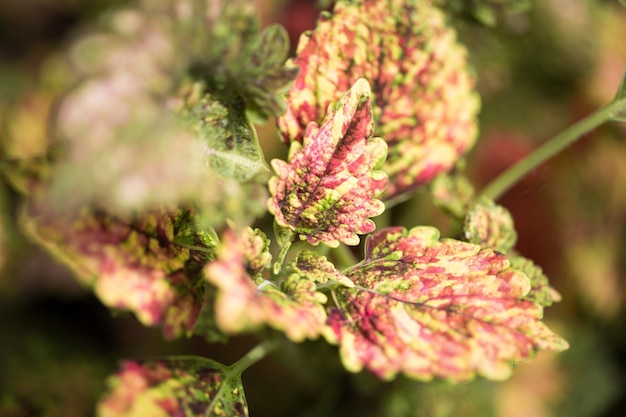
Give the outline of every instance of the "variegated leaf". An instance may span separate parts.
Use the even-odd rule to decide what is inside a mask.
[[[377,127],[374,135],[382,137],[389,146],[389,155],[383,167],[391,180],[384,196],[391,198],[430,181],[438,174],[449,170],[464,152],[472,146],[477,134],[476,117],[479,106],[478,96],[473,92],[474,83],[469,73],[465,49],[457,42],[455,32],[446,23],[444,14],[431,4],[430,0],[357,0],[337,2],[331,14],[323,14],[313,32],[302,35],[294,62],[300,71],[288,95],[288,111],[277,121],[285,142],[303,142],[306,125],[312,121],[321,122],[329,104],[335,101],[360,77],[370,81],[375,99],[373,109]]]
[[[250,229],[244,231],[243,236],[238,236],[228,228],[223,235],[217,259],[207,264],[204,270],[206,279],[217,288],[216,305],[216,323],[224,333],[233,334],[257,330],[266,325],[283,332],[294,342],[317,338],[325,326],[326,312],[323,305],[327,300],[325,295],[317,291],[315,282],[296,273],[286,276],[279,282],[267,281],[262,277],[259,268],[262,258],[266,268],[272,259],[265,256],[259,244],[259,236],[253,236]]]
[[[454,381],[466,381],[478,374],[491,379],[503,379],[509,376],[513,363],[530,358],[537,350],[565,350],[569,345],[541,322],[543,311],[542,307],[524,298],[531,288],[528,277],[512,268],[505,255],[468,243],[449,239],[439,240],[439,231],[430,227],[418,227],[408,230],[398,227],[379,231],[367,240],[365,261],[347,275],[356,285],[355,289],[337,289],[339,308],[332,311],[329,320],[346,368],[356,372],[365,367],[383,379],[390,379],[399,373],[422,380],[438,377]],[[389,256],[397,252],[403,253],[400,258]]]
[[[76,216],[61,217],[37,210],[33,204],[23,214],[23,225],[26,231],[55,257],[69,266],[85,285],[92,286],[95,293],[106,306],[116,309],[132,311],[145,326],[162,326],[164,335],[169,338],[173,338],[191,334],[202,303],[203,289],[200,273],[205,262],[210,259],[213,245],[211,238],[195,230],[192,211],[186,210],[157,210],[145,213],[140,216],[123,218],[111,216],[101,212],[86,209]],[[206,248],[206,252],[187,249],[190,245]]]
[[[381,138],[371,138],[373,124],[370,103],[370,89],[367,81],[359,79],[337,104],[328,107],[329,112],[321,127],[314,122],[308,125],[303,143],[293,142],[289,154],[289,162],[273,160],[272,165],[277,175],[269,180],[269,188],[272,196],[268,202],[268,207],[279,225],[290,229],[301,239],[313,244],[323,243],[335,247],[342,243],[353,245],[360,243],[357,234],[371,233],[376,227],[370,217],[378,215],[384,211],[384,204],[373,197],[382,192],[387,183],[387,175],[375,169],[384,161],[387,147]]]
[[[120,370],[108,379],[108,391],[97,405],[97,417],[137,417],[141,416],[162,417],[190,417],[195,416],[216,417],[221,416],[244,417],[249,415],[240,375],[232,375],[229,368],[217,362],[202,357],[174,357],[164,359],[122,362]]]

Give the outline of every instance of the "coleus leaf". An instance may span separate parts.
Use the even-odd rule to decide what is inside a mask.
[[[535,264],[533,261],[522,256],[517,255],[509,257],[512,267],[524,273],[529,278],[531,287],[530,291],[523,298],[528,299],[541,306],[547,307],[561,300],[561,295],[557,290],[550,286],[548,278],[544,273],[541,267]]]
[[[323,305],[327,300],[325,295],[317,291],[315,282],[296,273],[289,274],[278,282],[266,281],[261,274],[263,269],[268,267],[271,260],[262,236],[259,232],[253,233],[251,229],[245,229],[242,237],[228,228],[224,233],[218,252],[217,259],[207,264],[204,270],[207,281],[215,286],[218,291],[216,298],[216,323],[223,332],[231,334],[253,331],[267,325],[285,333],[288,338],[295,342],[317,338],[324,328],[327,316]]]
[[[430,184],[430,188],[434,205],[448,215],[458,219],[465,218],[474,199],[475,191],[473,186],[465,174],[453,171],[437,176]]]
[[[542,307],[524,298],[530,290],[529,280],[524,274],[510,267],[508,259],[500,253],[469,243],[449,239],[439,240],[439,231],[430,227],[417,227],[410,230],[396,227],[381,230],[367,239],[365,260],[346,275],[357,285],[354,289],[337,289],[336,293],[339,306],[329,314],[329,324],[339,345],[343,362],[347,369],[356,372],[365,367],[381,378],[390,379],[399,373],[422,380],[438,377],[454,381],[466,381],[478,374],[491,379],[502,379],[509,376],[512,363],[527,359],[537,350],[565,350],[568,344],[540,321],[543,313]],[[401,252],[401,258],[389,258],[395,252]]]
[[[226,416],[243,417],[249,414],[240,375],[233,375],[229,368],[217,362],[202,357],[174,357],[164,359],[122,362],[120,370],[108,379],[108,391],[98,404],[96,413],[100,417],[134,417],[143,416],[166,417],[180,417],[203,416],[211,417]]]
[[[203,291],[201,272],[204,263],[213,257],[213,242],[209,236],[195,230],[193,214],[190,210],[155,210],[138,216],[125,218],[111,216],[104,213],[85,209],[79,214],[62,217],[45,212],[32,203],[25,211],[22,224],[27,233],[59,260],[70,267],[82,283],[93,287],[95,293],[105,305],[112,308],[132,311],[145,326],[162,326],[165,337],[173,338],[191,334],[202,303]],[[191,246],[205,248],[201,251],[187,249]]]
[[[515,229],[513,219],[509,211],[504,207],[496,204],[491,200],[487,198],[482,198],[474,204],[474,205],[466,215],[464,223],[464,229],[465,237],[469,242],[474,243],[487,248],[492,248],[503,253],[507,253],[515,246],[517,239],[517,233]]]
[[[270,179],[269,186],[271,197],[268,202],[268,208],[278,224],[291,230],[301,239],[315,245],[321,242],[335,248],[340,243],[355,245],[359,243],[358,234],[371,233],[375,227],[374,222],[368,218],[384,212],[384,204],[373,197],[382,192],[387,183],[387,176],[377,169],[385,159],[387,146],[381,138],[371,138],[373,125],[370,103],[370,89],[366,80],[360,78],[345,94],[336,105],[329,106],[327,116],[321,127],[314,122],[308,125],[303,143],[292,142],[289,153],[289,162],[275,159],[271,163],[277,175]]]
[[[178,93],[182,100],[177,112],[195,130],[197,134],[204,142],[203,149],[211,167],[224,177],[233,178],[238,181],[246,181],[259,174],[265,174],[269,172],[254,128],[245,115],[245,103],[236,95],[224,93],[211,94],[203,83],[196,82],[187,86]]]
[[[326,257],[309,250],[305,250],[298,253],[297,257],[291,266],[292,270],[301,276],[322,284],[326,283],[330,280],[350,288],[354,287],[354,283],[342,273],[336,269],[333,263],[328,261]]]
[[[200,19],[193,20],[195,34],[189,34],[187,38],[203,38],[208,41],[194,50],[192,68],[196,74],[212,85],[213,93],[226,92],[240,97],[245,103],[248,114],[258,121],[265,121],[271,115],[278,115],[284,113],[286,107],[284,94],[296,76],[298,69],[292,65],[285,65],[289,51],[289,38],[285,29],[279,25],[271,25],[261,31],[254,4],[246,0],[197,0],[202,4],[195,12],[213,17],[207,22]]]
[[[285,115],[278,119],[278,125],[286,143],[303,142],[306,125],[312,121],[321,121],[329,104],[335,101],[359,78],[366,78],[372,86],[374,99],[373,112],[377,124],[375,135],[383,138],[389,146],[389,154],[383,168],[390,178],[390,186],[385,192],[386,199],[397,196],[431,180],[438,174],[450,170],[460,156],[473,145],[477,132],[476,117],[479,105],[478,97],[473,91],[473,81],[469,73],[465,49],[456,41],[454,30],[447,26],[444,14],[428,1],[400,0],[337,1],[332,14],[323,14],[313,32],[302,35],[294,62],[300,71],[288,94],[288,109]]]
[[[237,79],[241,84],[242,96],[247,99],[248,109],[258,119],[264,121],[271,115],[280,115],[285,113],[287,106],[284,96],[299,71],[297,67],[284,65],[289,53],[289,37],[287,32],[282,26],[274,24],[265,28],[257,40],[250,45],[254,46],[240,64],[241,74]]]
[[[276,39],[272,44],[280,43],[280,35],[262,38],[253,5],[244,0],[214,1],[201,0],[163,1],[142,0],[134,7],[112,13],[101,30],[79,38],[69,49],[68,58],[80,81],[59,100],[52,128],[64,151],[54,166],[49,199],[64,210],[94,203],[110,212],[126,214],[132,211],[195,202],[201,211],[211,211],[227,191],[204,186],[209,183],[222,186],[219,176],[245,181],[258,173],[268,173],[253,127],[246,117],[246,104],[250,101],[237,80],[241,79],[241,54],[252,54],[260,39]],[[270,87],[265,88],[265,71],[254,80],[262,82],[260,96],[267,102],[280,101]],[[188,100],[189,86],[203,86],[196,100]],[[280,66],[274,58],[269,77],[280,75]],[[189,106],[185,115],[175,114],[184,104]],[[183,116],[190,114],[196,118],[192,123]],[[206,158],[215,170],[207,169]]]

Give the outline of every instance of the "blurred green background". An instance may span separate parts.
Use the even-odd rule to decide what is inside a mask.
[[[425,384],[402,379],[383,384],[368,374],[351,375],[343,371],[335,348],[320,342],[288,347],[245,372],[244,382],[252,416],[321,416],[616,417],[626,416],[626,124],[611,123],[599,128],[524,179],[499,201],[513,213],[519,235],[517,249],[542,267],[564,300],[546,310],[546,322],[571,342],[571,350],[559,355],[542,354],[533,362],[519,365],[512,379],[502,384],[481,380],[457,386],[437,382]],[[461,41],[468,47],[482,101],[480,141],[467,158],[468,173],[478,188],[554,134],[612,100],[626,65],[626,8],[616,0],[536,0],[529,12],[507,9],[506,4],[527,2],[446,0]],[[131,316],[113,316],[88,290],[81,287],[68,271],[21,235],[16,224],[20,201],[19,192],[0,181],[0,416],[89,416],[103,388],[105,377],[116,370],[118,360],[176,354],[198,354],[231,364],[255,344],[253,337],[234,338],[228,345],[208,345],[200,338],[166,343],[158,330],[144,328]],[[1,0],[0,5],[0,129],[3,181],[9,166],[45,142],[47,122],[57,91],[49,59],[107,9],[130,2],[119,0]],[[314,27],[319,7],[328,7],[331,1],[257,0],[262,23],[281,22],[290,33],[294,50],[300,32]],[[393,222],[407,226],[430,224],[449,232],[450,223],[431,204],[427,192],[418,192],[416,196],[393,210]],[[271,122],[258,129],[268,159],[286,153]],[[481,4],[495,4],[495,24],[489,27],[477,22]]]

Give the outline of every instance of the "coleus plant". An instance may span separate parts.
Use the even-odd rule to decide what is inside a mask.
[[[65,264],[111,309],[132,312],[145,326],[160,327],[166,339],[202,335],[209,341],[225,341],[234,334],[257,332],[262,343],[230,367],[205,358],[187,356],[123,361],[97,408],[100,416],[135,416],[248,415],[240,373],[286,339],[294,343],[320,338],[338,346],[345,369],[354,373],[366,369],[385,381],[401,374],[424,382],[436,378],[462,383],[478,375],[495,380],[507,379],[516,363],[530,358],[538,351],[563,351],[569,345],[542,322],[543,309],[561,298],[538,266],[515,252],[516,233],[510,213],[493,201],[523,174],[601,122],[626,118],[626,90],[622,84],[613,103],[563,134],[477,195],[457,167],[476,139],[479,102],[463,49],[441,10],[430,0],[337,0],[332,12],[322,14],[314,31],[303,34],[295,57],[288,60],[288,36],[280,26],[270,26],[261,31],[250,1],[142,0],[137,6],[109,14],[101,31],[85,35],[69,48],[67,68],[80,80],[60,98],[53,120],[53,141],[47,167],[28,174],[22,225],[29,235]],[[377,226],[372,219],[426,186],[438,206],[459,224],[462,238],[442,238],[435,227]],[[253,123],[267,120],[276,115],[279,134],[289,149],[286,160],[265,161]],[[255,228],[266,213],[273,217],[273,231]],[[364,234],[364,259],[357,261],[349,247],[359,245]]]

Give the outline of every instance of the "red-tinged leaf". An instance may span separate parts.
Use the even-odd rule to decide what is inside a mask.
[[[294,63],[301,69],[288,95],[288,111],[277,122],[286,143],[302,142],[306,126],[312,121],[320,122],[329,104],[335,101],[359,78],[365,78],[371,83],[375,98],[374,115],[377,125],[375,135],[383,138],[389,146],[389,155],[383,167],[390,179],[390,185],[384,195],[390,198],[410,190],[433,179],[436,175],[451,169],[460,156],[473,146],[477,133],[476,117],[479,106],[478,96],[473,92],[474,83],[469,72],[465,49],[457,42],[455,32],[446,24],[444,14],[428,1],[402,0],[359,0],[355,1],[338,1],[331,15],[322,15],[314,32],[302,34]]]
[[[478,374],[491,379],[503,379],[509,376],[512,364],[530,358],[537,349],[559,351],[568,348],[567,343],[541,322],[542,307],[524,298],[530,290],[529,280],[524,274],[510,267],[508,259],[500,253],[470,243],[452,240],[439,240],[439,231],[430,227],[418,227],[408,230],[398,227],[383,230],[371,236],[366,243],[366,257],[362,264],[346,275],[356,283],[355,289],[337,289],[339,308],[332,311],[329,320],[346,368],[356,372],[365,367],[381,378],[390,379],[399,373],[422,380],[438,377],[454,381],[466,381]],[[402,252],[400,259],[391,255]]]
[[[108,391],[97,406],[97,417],[135,417],[140,416],[163,417],[181,417],[204,416],[208,417],[227,416],[239,417],[248,416],[248,409],[240,376],[231,374],[226,366],[208,359],[197,357],[183,357],[144,361],[124,361],[119,372],[108,379]]]
[[[259,246],[250,244],[252,235],[250,229],[241,237],[237,237],[233,231],[228,228],[223,236],[217,259],[207,264],[204,270],[207,281],[217,287],[216,308],[215,316],[218,327],[227,334],[233,334],[257,330],[266,325],[285,333],[289,339],[295,342],[317,338],[324,328],[327,316],[323,305],[327,300],[325,295],[316,291],[316,283],[295,273],[291,274],[278,283],[267,281],[258,274],[251,274],[250,266],[253,259],[258,259],[261,254],[257,252]]]
[[[272,166],[278,175],[270,179],[269,188],[272,196],[268,202],[268,208],[278,224],[295,232],[299,238],[315,245],[321,242],[327,245],[335,247],[342,243],[353,245],[360,243],[357,234],[371,233],[375,228],[375,223],[368,218],[381,214],[384,210],[384,204],[373,197],[382,192],[387,183],[385,174],[375,169],[382,164],[386,155],[386,144],[381,138],[372,138],[372,121],[369,84],[361,78],[336,104],[329,106],[327,117],[320,128],[314,121],[308,126],[303,143],[293,142],[290,149],[288,163],[280,160],[272,160]]]
[[[505,207],[495,204],[491,199],[483,198],[478,201],[470,210],[465,217],[464,228],[465,237],[469,242],[474,243],[486,248],[491,248],[506,254],[515,246],[517,239],[517,233],[515,229],[513,219],[509,211]]]
[[[70,217],[53,216],[38,209],[33,205],[26,210],[23,223],[25,230],[55,257],[69,266],[83,283],[93,287],[95,293],[105,305],[112,308],[132,311],[145,326],[162,326],[165,337],[174,338],[191,333],[202,303],[202,281],[200,275],[202,267],[210,257],[209,253],[190,251],[185,245],[203,246],[210,252],[206,244],[211,244],[194,230],[192,212],[185,210],[168,211],[162,210],[148,212],[139,217],[114,217],[98,211],[84,210],[78,215]]]

